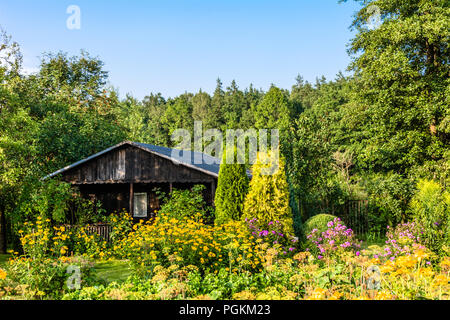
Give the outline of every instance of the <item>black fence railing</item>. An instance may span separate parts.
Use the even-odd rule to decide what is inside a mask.
[[[346,226],[352,229],[356,234],[360,235],[369,231],[369,201],[365,199],[361,200],[349,200],[342,205],[333,205],[325,203],[309,204],[303,206],[304,214],[304,219],[307,219],[319,213],[326,213],[334,215],[342,219]]]
[[[111,226],[107,224],[96,224],[94,225],[88,225],[84,226],[87,235],[97,234],[98,235],[106,241],[108,242],[112,240],[111,239],[112,226]],[[76,226],[70,225],[65,225],[66,229],[71,229],[76,228]]]

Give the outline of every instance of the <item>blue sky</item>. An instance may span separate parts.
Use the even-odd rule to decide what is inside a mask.
[[[21,45],[25,68],[32,70],[38,67],[40,55],[44,52],[65,52],[78,55],[82,48],[104,61],[106,70],[110,72],[110,83],[118,89],[122,98],[127,92],[140,99],[151,92],[160,92],[166,97],[175,96],[184,92],[196,92],[200,89],[209,92],[214,91],[215,81],[219,76],[226,87],[234,78],[242,90],[251,84],[266,91],[272,83],[280,87],[289,89],[295,82],[296,75],[301,74],[306,80],[314,82],[317,76],[325,75],[329,79],[334,79],[337,72],[345,70],[350,60],[346,51],[347,45],[354,34],[349,30],[353,15],[359,7],[353,0],[339,5],[337,0],[280,0],[276,1],[232,0],[225,1],[213,0],[162,0],[158,1],[116,0],[73,0],[69,1],[61,0],[5,0],[0,3],[0,25]],[[81,10],[81,29],[69,30],[65,24],[70,15],[66,13],[68,5],[77,5]]]

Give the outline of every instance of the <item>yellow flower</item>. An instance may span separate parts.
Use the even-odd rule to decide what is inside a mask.
[[[324,298],[325,296],[326,290],[321,288],[316,288],[307,299],[308,300],[320,300]]]
[[[337,291],[333,293],[334,294],[327,299],[330,300],[341,300],[339,299],[343,296],[342,293],[341,293]]]
[[[389,260],[388,261],[384,263],[385,264],[381,266],[380,269],[383,273],[389,273],[395,270],[395,265],[393,261]]]
[[[450,267],[450,257],[446,257],[441,261],[440,265],[442,268],[449,267]]]
[[[416,263],[415,259],[411,256],[402,256],[398,258],[396,262],[399,266],[406,267],[414,267]]]
[[[6,278],[7,274],[4,270],[0,269],[0,280],[2,280]]]
[[[383,291],[377,292],[377,293],[374,299],[377,300],[392,300],[393,298],[391,294],[388,291],[384,290]]]
[[[428,257],[428,253],[427,255],[423,249],[418,249],[420,250],[415,251],[414,256],[415,257],[419,259],[419,261],[424,258]]]
[[[428,277],[430,277],[434,275],[434,273],[431,268],[420,268],[418,271],[419,276]]]
[[[433,282],[434,286],[443,286],[449,284],[449,282],[450,278],[444,275],[439,275],[435,277]]]

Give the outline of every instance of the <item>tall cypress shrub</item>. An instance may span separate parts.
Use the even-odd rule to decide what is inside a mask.
[[[244,201],[248,191],[249,185],[249,179],[247,175],[245,165],[236,163],[230,164],[226,164],[226,152],[223,152],[223,156],[220,168],[216,193],[215,198],[215,219],[216,223],[223,223],[232,220],[240,220],[243,212]]]
[[[247,218],[249,220],[256,218],[260,224],[266,225],[272,221],[280,221],[283,227],[285,234],[294,235],[292,210],[290,204],[289,188],[285,172],[285,162],[281,157],[277,159],[271,154],[258,153],[258,157],[256,162],[252,168],[252,178],[249,191],[245,200],[244,208],[243,219]],[[271,174],[263,173],[270,167],[274,167],[276,160],[278,160],[278,169]]]

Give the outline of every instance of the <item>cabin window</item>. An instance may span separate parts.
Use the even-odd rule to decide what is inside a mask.
[[[142,218],[146,218],[147,216],[147,193],[135,193],[134,196],[134,205],[133,216],[135,217]]]

